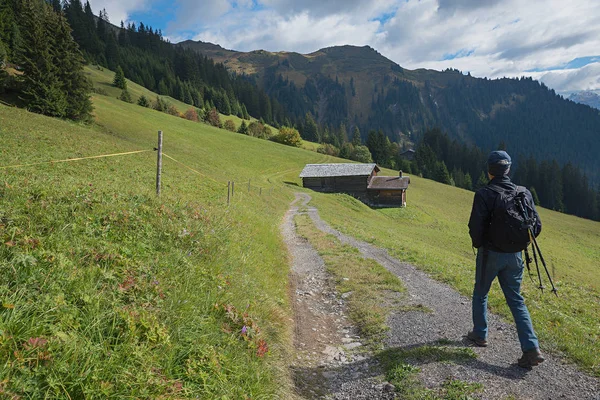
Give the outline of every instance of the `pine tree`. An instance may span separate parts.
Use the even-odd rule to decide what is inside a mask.
[[[150,105],[150,103],[148,99],[142,94],[138,99],[137,104],[140,106],[145,107],[149,107]]]
[[[489,182],[487,175],[482,171],[475,186],[476,191],[477,190],[483,187],[487,186],[487,185]]]
[[[358,127],[359,126],[355,126],[353,130],[353,135],[352,142],[353,146],[360,146],[362,143],[360,131]]]
[[[127,89],[127,83],[125,78],[124,73],[120,65],[119,65],[116,70],[113,82],[113,85],[120,89],[125,90]]]
[[[84,59],[79,50],[77,45],[71,36],[71,29],[66,19],[60,14],[55,14],[58,28],[56,33],[55,42],[56,49],[54,55],[54,63],[59,66],[59,78],[63,84],[62,88],[68,100],[66,113],[66,117],[73,120],[86,121],[91,118],[92,104],[90,98],[90,94],[92,87],[91,83],[84,74]]]
[[[119,99],[123,101],[128,103],[132,103],[133,101],[131,96],[128,90],[126,89],[127,88],[123,89],[119,97]]]
[[[23,34],[23,48],[19,53],[18,61],[23,73],[23,87],[21,99],[25,101],[30,111],[61,118],[66,116],[68,103],[66,95],[62,90],[62,86],[59,77],[59,66],[53,63],[53,55],[55,36],[58,27],[57,21],[53,17],[58,15],[53,11],[48,12],[48,5],[34,0],[23,0],[21,4],[20,20]]]
[[[463,187],[468,190],[472,190],[473,188],[472,178],[470,174],[470,173],[467,172],[465,175],[464,181],[464,185]]]
[[[237,132],[241,134],[248,135],[248,129],[244,119],[242,122],[240,126],[237,131]]]
[[[303,135],[303,139],[314,142],[319,142],[318,128],[315,121],[310,113],[307,112],[305,116],[304,125],[304,129],[302,133]]]
[[[4,42],[4,51],[5,49],[7,59],[12,59],[13,53],[20,47],[21,39],[20,31],[15,13],[15,9],[14,2],[8,1],[0,1],[0,42]]]
[[[537,193],[534,187],[533,186],[529,189],[532,195],[533,200],[535,205],[538,206],[540,205],[540,201]]]
[[[7,74],[5,70],[5,65],[7,57],[7,53],[5,45],[3,43],[1,37],[0,39],[0,93],[2,93],[4,89],[5,83],[7,78]]]
[[[52,8],[53,6],[54,11],[58,13],[62,12],[62,7],[61,0],[51,0]]]
[[[438,182],[450,185],[452,183],[452,179],[451,178],[447,168],[444,162],[442,161],[436,163],[436,166],[433,178]]]

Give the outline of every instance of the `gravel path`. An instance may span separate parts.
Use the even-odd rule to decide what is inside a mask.
[[[375,360],[364,354],[358,354],[353,350],[361,347],[360,339],[351,323],[346,317],[345,302],[338,294],[321,258],[307,240],[297,235],[293,219],[299,212],[294,203],[301,197],[297,197],[285,217],[281,227],[282,233],[292,259],[292,270],[290,274],[292,304],[294,313],[295,327],[294,343],[297,356],[290,365],[299,397],[307,399],[394,399],[393,388],[380,381],[378,377],[381,373]]]
[[[580,371],[573,365],[558,356],[546,354],[546,362],[530,370],[519,368],[515,362],[521,354],[514,325],[503,321],[496,315],[488,314],[490,331],[487,348],[473,348],[477,355],[477,359],[452,363],[432,363],[421,365],[421,379],[427,387],[436,387],[449,378],[483,383],[484,389],[476,396],[483,399],[517,398],[522,399],[585,399],[600,400],[600,381]],[[338,232],[321,220],[316,209],[308,206],[308,213],[318,229],[334,235],[344,243],[358,248],[364,257],[373,259],[398,276],[407,288],[410,305],[423,305],[432,312],[409,311],[395,313],[387,319],[391,329],[385,345],[389,348],[408,349],[440,341],[462,347],[469,345],[464,336],[471,327],[470,299],[459,294],[449,286],[434,280],[411,265],[392,258],[386,251]],[[300,199],[305,207],[311,199],[308,194],[298,193],[295,203]],[[386,392],[368,397],[333,397],[338,398],[389,398]],[[297,211],[297,207],[292,207],[287,219]],[[292,252],[294,243],[288,243]]]

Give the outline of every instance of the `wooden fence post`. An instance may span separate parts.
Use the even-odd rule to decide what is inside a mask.
[[[163,133],[162,131],[158,131],[158,136],[157,159],[157,165],[156,188],[156,192],[157,196],[159,196],[161,192],[161,184],[162,162],[162,151],[163,137]]]
[[[232,183],[231,190],[231,196],[233,199],[234,195],[234,191],[235,183],[234,181],[230,182]]]
[[[227,190],[228,188],[227,199],[227,205],[231,204],[230,203],[230,191],[231,183],[232,182],[228,181],[228,186]]]

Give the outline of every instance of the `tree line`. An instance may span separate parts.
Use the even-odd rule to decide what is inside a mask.
[[[119,28],[111,24],[107,12],[102,9],[96,18],[88,0],[84,4],[79,0],[69,0],[57,5],[58,10],[63,12],[73,29],[72,35],[81,48],[86,60],[115,71],[121,67],[125,77],[161,95],[169,96],[199,108],[210,109],[215,108],[224,115],[236,115],[241,118],[249,119],[250,115],[277,126],[285,122],[285,110],[277,101],[272,99],[248,77],[230,74],[223,65],[193,51],[173,44],[164,39],[161,31],[141,22],[137,26],[133,21],[125,25],[122,21]]]
[[[17,72],[10,76],[3,70],[0,76],[0,92],[9,91],[16,97],[14,100],[24,105],[31,111],[51,116],[76,120],[88,120],[91,114],[92,106],[89,96],[91,87],[83,72],[84,59],[71,35],[71,29],[68,22],[63,15],[54,11],[51,5],[39,0],[3,0],[0,4],[0,62],[3,66],[14,65]]]
[[[537,205],[557,211],[593,220],[600,221],[600,192],[591,185],[587,176],[581,169],[569,162],[561,167],[557,160],[543,160],[539,162],[531,155],[518,154],[513,160],[510,174],[516,184],[529,188]],[[432,129],[425,132],[415,150],[414,161],[399,160],[399,166],[405,171],[446,184],[470,190],[476,190],[488,184],[488,178],[486,168],[487,154],[475,146],[469,146],[452,139],[439,129]],[[502,141],[496,149],[506,150],[506,146]]]
[[[302,87],[285,76],[289,64],[288,59],[266,68],[261,84],[268,94],[285,106],[289,120],[300,128],[307,112],[311,114],[322,131],[336,129],[343,123],[351,129],[357,126],[366,140],[370,131],[381,131],[393,142],[400,143],[406,139],[416,143],[420,140],[419,133],[436,126],[454,138],[486,149],[493,148],[501,139],[510,146],[542,160],[556,159],[561,166],[574,159],[593,184],[600,184],[600,170],[596,154],[600,149],[597,133],[600,129],[600,113],[596,110],[565,99],[543,84],[529,77],[490,79],[477,79],[452,68],[443,72],[431,71],[413,71],[410,80],[392,64],[390,70],[371,78],[372,86],[371,93],[357,92],[353,77],[339,65],[343,77],[305,70],[306,81]]]

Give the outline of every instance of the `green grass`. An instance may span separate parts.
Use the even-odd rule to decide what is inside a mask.
[[[437,279],[449,283],[465,295],[470,296],[474,279],[475,257],[472,250],[467,225],[473,197],[472,192],[439,184],[429,180],[411,176],[411,182],[408,192],[408,207],[374,210],[346,195],[313,193],[313,205],[318,208],[323,219],[340,231],[387,249],[395,258],[414,263]],[[559,299],[547,292],[542,295],[525,276],[522,290],[531,313],[536,331],[541,340],[542,349],[563,351],[579,364],[600,377],[600,326],[597,319],[600,314],[600,223],[547,210],[539,209],[544,228],[539,243],[559,291]],[[490,294],[490,306],[509,320],[513,320],[496,282]]]
[[[150,150],[156,146],[156,130],[164,130],[164,152],[194,169],[198,174],[166,158],[163,162],[163,195],[157,199],[154,193],[156,155],[153,151],[128,156],[0,170],[0,397],[49,398],[290,398],[293,386],[287,370],[292,345],[287,286],[289,263],[278,227],[299,183],[298,175],[306,163],[344,162],[335,158],[221,130],[117,100],[118,93],[93,96],[96,125],[88,126],[56,120],[0,105],[0,166],[137,150]],[[346,195],[312,194],[323,218],[339,230],[389,249],[395,257],[410,261],[468,294],[472,285],[474,261],[465,227],[473,194],[413,176],[406,209],[372,210]],[[527,281],[523,286],[543,348],[564,350],[571,358],[598,374],[600,296],[599,292],[600,224],[544,210],[540,211],[545,227],[539,242],[555,275],[562,297],[542,296]],[[508,316],[499,290],[493,289],[491,307]],[[231,206],[226,207],[227,181],[234,181],[236,190]],[[112,73],[102,71],[105,81],[112,82]],[[138,89],[130,82],[130,90],[135,98]]]
[[[386,324],[387,316],[401,300],[401,295],[406,291],[401,281],[397,277],[373,260],[363,258],[357,248],[348,245],[344,245],[334,236],[325,234],[317,229],[307,215],[296,216],[295,221],[299,235],[307,238],[323,258],[327,270],[334,278],[338,293],[351,293],[347,300],[349,315],[361,333],[361,336],[375,346],[380,346],[382,337],[389,328]]]
[[[451,347],[440,344],[435,346],[428,345],[406,349],[388,349],[378,354],[378,358],[386,372],[386,379],[396,387],[396,391],[402,399],[413,399],[417,400],[424,399],[466,400],[473,399],[470,395],[481,390],[484,386],[475,382],[465,382],[458,380],[447,380],[439,388],[425,388],[419,378],[421,370],[418,365],[440,362],[447,363],[464,363],[476,358],[476,354],[470,348],[460,347]]]
[[[256,398],[291,397],[292,385],[287,369],[291,340],[287,291],[288,260],[278,226],[294,195],[277,177],[287,170],[300,170],[304,163],[325,161],[328,157],[188,121],[104,96],[95,96],[94,102],[97,125],[88,126],[56,120],[0,105],[1,166],[144,149],[155,147],[157,129],[165,130],[164,152],[201,172],[202,176],[164,158],[162,196],[155,198],[156,154],[152,151],[128,156],[0,170],[0,394],[30,398]],[[226,208],[227,180],[236,181],[236,192],[231,205]]]
[[[95,89],[99,89],[108,96],[116,99],[120,96],[121,90],[113,85],[115,73],[107,68],[90,65],[85,67],[85,73],[91,81]],[[136,103],[140,96],[144,95],[149,101],[153,102],[156,98],[157,94],[134,82],[127,79],[127,88],[131,95],[133,102]],[[170,104],[176,107],[181,114],[193,106],[185,103],[169,96],[159,95]],[[229,119],[233,121],[237,129],[242,124],[242,119],[234,115],[228,115],[220,114],[221,122],[224,122]],[[279,133],[277,129],[268,125],[271,129],[273,134]],[[256,121],[255,117],[245,123],[248,123],[252,121]],[[97,94],[96,97],[104,95]]]

